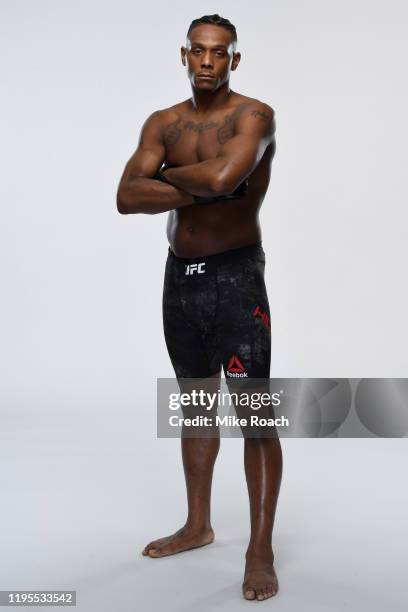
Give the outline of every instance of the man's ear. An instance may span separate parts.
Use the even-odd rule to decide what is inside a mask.
[[[231,71],[236,70],[236,68],[237,68],[241,58],[241,54],[238,52],[234,53],[233,54],[233,58],[231,66]]]
[[[182,63],[185,67],[186,63],[186,58],[185,60],[186,53],[186,49],[183,45],[181,48],[181,55]]]

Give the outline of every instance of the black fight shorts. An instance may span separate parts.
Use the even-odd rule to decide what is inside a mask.
[[[163,320],[165,339],[170,358],[177,378],[205,378],[219,373],[222,367],[226,378],[270,378],[271,332],[269,303],[264,279],[265,255],[261,241],[255,244],[204,257],[182,258],[176,256],[169,246],[166,264],[163,294]]]

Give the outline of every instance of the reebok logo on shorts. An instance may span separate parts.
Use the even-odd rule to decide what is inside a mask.
[[[226,375],[229,377],[239,378],[244,377],[248,377],[248,373],[246,372],[244,367],[238,358],[234,354],[230,359],[229,363],[228,363]]]
[[[262,312],[258,305],[257,305],[255,309],[252,313],[254,317],[259,317],[264,325],[269,329],[271,329],[270,326],[270,319],[267,313],[266,312]]]
[[[185,275],[191,275],[195,273],[199,274],[201,273],[205,273],[204,267],[206,262],[202,262],[198,264],[193,263],[191,264],[187,264],[185,267]]]

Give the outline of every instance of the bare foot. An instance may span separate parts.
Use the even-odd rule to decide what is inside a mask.
[[[250,600],[256,599],[260,601],[276,595],[279,587],[277,577],[273,565],[273,557],[268,559],[264,557],[259,557],[251,556],[247,554],[247,558],[245,572],[244,581],[242,586],[244,598]]]
[[[161,557],[178,553],[187,550],[203,546],[214,542],[214,533],[212,528],[207,528],[198,530],[184,526],[174,534],[151,542],[146,546],[142,552],[143,556],[149,556],[153,558]]]

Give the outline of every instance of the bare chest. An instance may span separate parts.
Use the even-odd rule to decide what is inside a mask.
[[[235,130],[236,111],[232,110],[216,113],[201,120],[191,113],[178,114],[177,118],[166,125],[164,132],[164,140],[166,151],[166,161],[170,164],[188,165],[216,157],[223,145],[234,136]]]

